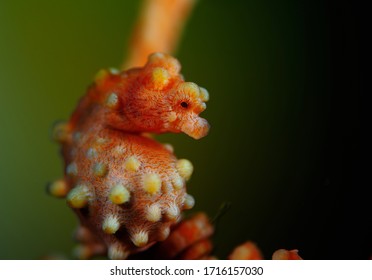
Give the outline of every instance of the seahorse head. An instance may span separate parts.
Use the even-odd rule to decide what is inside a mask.
[[[198,115],[206,109],[206,102],[210,98],[207,90],[191,82],[185,82],[183,77],[180,73],[181,66],[177,59],[165,54],[159,53],[150,54],[147,64],[142,68],[138,68],[127,71],[126,83],[117,89],[119,103],[117,113],[118,115],[115,119],[117,128],[124,130],[159,133],[170,132],[182,132],[196,139],[201,138],[208,134],[209,126],[207,121]],[[123,120],[118,122],[118,118]]]

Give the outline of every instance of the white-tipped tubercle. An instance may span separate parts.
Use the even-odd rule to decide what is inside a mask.
[[[109,200],[113,203],[119,205],[128,202],[130,199],[130,193],[127,188],[120,184],[116,184],[110,191],[109,196]]]
[[[193,172],[193,167],[192,163],[189,160],[185,159],[181,159],[177,161],[176,167],[179,173],[185,180],[189,180]]]
[[[184,184],[184,179],[180,176],[177,174],[178,175],[174,175],[172,179],[172,184],[174,188],[174,189],[179,190],[183,188]]]
[[[209,101],[209,94],[207,90],[205,88],[201,87],[200,88],[200,97],[203,102],[205,102]]]
[[[113,93],[109,94],[105,102],[106,107],[107,107],[111,109],[115,109],[118,105],[119,101],[118,102],[118,97],[116,93]]]
[[[183,208],[187,210],[193,208],[195,204],[195,200],[194,197],[189,194],[185,194],[184,201],[184,206]]]
[[[68,166],[67,164],[66,170],[66,174],[70,176],[76,176],[78,174],[78,170],[77,165],[75,162],[70,163]]]
[[[86,153],[87,158],[89,159],[93,159],[97,157],[98,155],[97,151],[95,151],[97,150],[93,148],[89,148]]]
[[[125,169],[128,171],[137,171],[139,168],[141,164],[141,162],[134,156],[129,156],[124,163]]]
[[[108,255],[109,259],[114,260],[123,260],[127,258],[129,254],[129,253],[125,248],[125,247],[120,244],[116,243],[112,244],[111,244],[108,249]]]
[[[57,180],[47,185],[47,192],[51,195],[58,198],[63,198],[67,195],[68,191],[68,186],[65,180],[61,179],[59,180]]]
[[[131,239],[134,245],[138,247],[142,247],[146,245],[147,245],[148,241],[148,232],[144,230],[140,230],[132,234]]]
[[[168,207],[165,212],[165,214],[168,220],[175,221],[177,221],[179,219],[180,215],[180,210],[176,204],[175,203],[171,203]]]
[[[120,227],[120,223],[118,217],[110,214],[104,218],[102,225],[102,229],[105,233],[109,234],[113,234],[117,232],[117,231]]]
[[[108,168],[107,168],[106,164],[105,164],[101,162],[97,162],[99,163],[95,163],[93,167],[93,172],[94,176],[99,177],[105,177],[108,172]]]
[[[150,174],[145,174],[143,177],[143,188],[148,194],[153,195],[159,192],[162,184],[161,179],[159,175],[155,173],[148,173]]]
[[[161,218],[162,215],[160,206],[157,204],[153,204],[149,206],[148,206],[146,210],[146,219],[151,222],[158,222]]]
[[[88,203],[89,202],[90,194],[88,187],[84,185],[78,185],[70,191],[67,195],[67,203],[73,208],[81,208],[85,207]]]

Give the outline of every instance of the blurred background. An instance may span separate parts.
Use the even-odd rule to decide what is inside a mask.
[[[176,56],[181,61],[186,79],[207,88],[212,98],[204,115],[213,126],[208,136],[198,142],[184,135],[161,135],[159,140],[173,144],[178,157],[191,159],[196,169],[187,189],[197,199],[194,211],[205,211],[213,218],[224,203],[229,202],[232,206],[219,221],[214,239],[216,255],[223,258],[237,245],[247,240],[255,241],[268,259],[277,248],[298,249],[304,259],[366,259],[371,256],[370,201],[368,194],[367,176],[370,172],[363,151],[367,146],[365,112],[361,99],[365,91],[363,74],[360,70],[361,52],[358,29],[362,7],[345,1],[252,0],[248,1],[200,0],[189,21]],[[99,68],[120,66],[127,49],[129,38],[140,8],[140,1],[130,0],[89,1],[1,0],[0,6],[0,259],[37,259],[47,254],[58,253],[69,255],[74,244],[70,236],[78,221],[63,201],[48,197],[44,192],[46,183],[62,176],[62,164],[57,145],[50,141],[49,134],[52,123],[56,120],[67,119]]]

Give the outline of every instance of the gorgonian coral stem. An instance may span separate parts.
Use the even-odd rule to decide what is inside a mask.
[[[196,1],[194,0],[146,0],[143,5],[142,12],[132,35],[128,56],[126,60],[123,64],[122,69],[125,70],[130,68],[143,66],[146,62],[148,55],[155,52],[172,53],[177,46],[184,25]]]

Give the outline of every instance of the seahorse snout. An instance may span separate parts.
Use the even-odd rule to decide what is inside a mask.
[[[209,131],[210,127],[210,126],[207,120],[196,115],[193,119],[188,121],[182,125],[181,130],[183,132],[189,136],[195,139],[199,139],[207,135]]]

